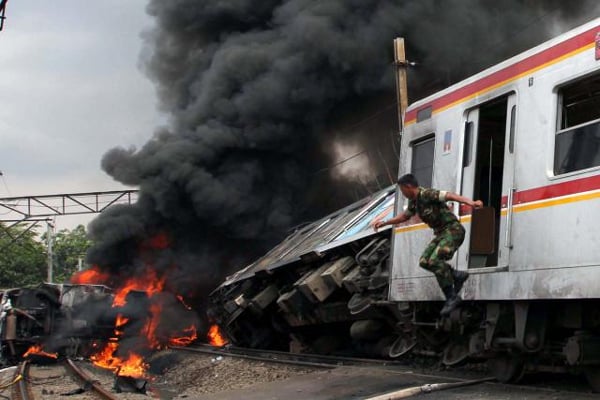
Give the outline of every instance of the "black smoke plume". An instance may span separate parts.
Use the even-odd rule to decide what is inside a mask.
[[[227,273],[244,266],[288,232],[291,227],[355,200],[355,182],[341,180],[330,166],[336,162],[331,150],[334,143],[346,141],[366,150],[377,176],[395,176],[397,162],[393,148],[398,121],[394,104],[394,76],[392,40],[400,36],[406,38],[408,58],[420,64],[409,72],[409,92],[412,99],[428,94],[555,35],[590,17],[595,9],[594,1],[462,0],[323,0],[231,0],[209,1],[179,0],[151,0],[147,8],[157,25],[145,35],[147,45],[142,56],[147,75],[155,82],[162,109],[170,118],[141,149],[113,148],[102,159],[102,168],[117,181],[141,188],[137,205],[112,207],[89,225],[94,244],[87,259],[115,276],[136,275],[149,263],[168,276],[168,288],[200,301]],[[152,253],[152,257],[140,255],[140,243],[162,233],[168,237],[169,247]],[[377,152],[368,147],[377,142]],[[377,160],[387,160],[385,169]]]

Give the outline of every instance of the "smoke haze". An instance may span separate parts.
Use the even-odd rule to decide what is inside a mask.
[[[171,117],[141,149],[113,148],[102,159],[102,168],[117,181],[141,188],[137,205],[112,207],[91,223],[89,230],[95,242],[87,260],[118,276],[134,275],[149,263],[168,275],[169,285],[181,293],[201,302],[225,275],[246,264],[284,236],[291,227],[355,200],[352,180],[343,180],[330,166],[337,161],[332,145],[336,140],[347,148],[366,149],[375,176],[396,176],[397,162],[394,149],[397,120],[394,102],[394,76],[392,40],[400,36],[407,40],[407,57],[420,65],[409,72],[409,97],[417,99],[555,35],[558,21],[566,28],[588,19],[597,8],[594,1],[577,2],[510,0],[493,1],[443,0],[385,1],[363,0],[299,0],[277,1],[223,0],[217,1],[151,0],[146,11],[156,19],[155,29],[145,33],[147,45],[142,56],[147,75],[155,82],[162,109]],[[140,256],[140,242],[160,233],[168,235],[170,248]]]

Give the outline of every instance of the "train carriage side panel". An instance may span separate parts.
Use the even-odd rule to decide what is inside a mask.
[[[472,217],[469,210],[461,209],[461,219],[468,235],[452,264],[460,269],[468,269],[472,274],[464,290],[463,297],[476,300],[497,299],[596,298],[600,295],[600,253],[595,249],[600,237],[600,163],[600,117],[584,102],[600,101],[600,63],[595,56],[594,39],[600,28],[600,20],[596,20],[412,105],[406,112],[407,123],[402,142],[400,173],[415,172],[425,185],[455,191],[471,197],[481,198],[495,209],[497,217],[489,229],[495,239],[493,251],[486,253],[471,247]],[[390,294],[391,300],[406,301],[442,300],[442,295],[433,276],[418,267],[418,258],[432,235],[430,229],[412,220],[395,229]],[[435,138],[430,166],[432,180],[427,183],[427,167],[414,158],[423,159],[426,141]],[[397,214],[407,203],[402,197],[397,203]]]

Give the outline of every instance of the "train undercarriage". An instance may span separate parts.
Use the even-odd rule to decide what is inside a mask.
[[[526,371],[584,373],[595,392],[600,390],[600,300],[465,301],[447,317],[440,317],[442,301],[406,302],[388,301],[390,240],[382,234],[350,243],[326,254],[312,254],[293,264],[258,272],[253,276],[223,285],[212,293],[210,315],[235,345],[256,348],[397,359],[411,355],[438,357],[447,367],[469,362],[485,362],[493,375],[502,382],[518,381]]]

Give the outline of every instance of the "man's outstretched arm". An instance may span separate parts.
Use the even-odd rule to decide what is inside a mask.
[[[480,200],[473,200],[469,198],[451,192],[447,192],[446,195],[446,200],[449,201],[455,201],[464,204],[468,205],[475,208],[479,208],[483,207],[483,202]]]
[[[379,228],[380,228],[386,225],[393,225],[407,221],[410,217],[411,216],[404,213],[402,213],[397,216],[391,218],[387,220],[380,220],[373,223],[373,221],[371,224],[376,233],[377,232]]]

